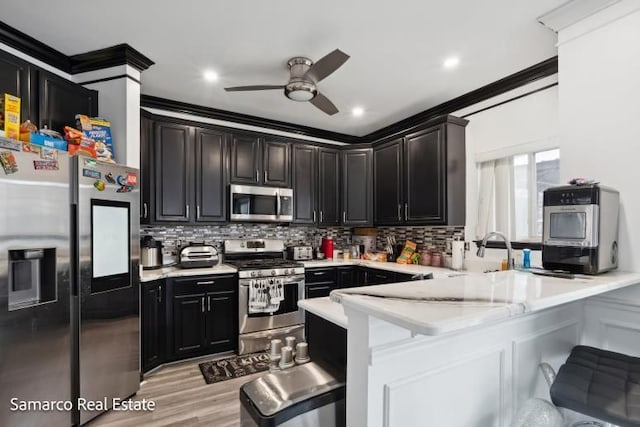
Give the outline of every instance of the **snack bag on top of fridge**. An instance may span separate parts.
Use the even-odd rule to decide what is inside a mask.
[[[87,138],[95,141],[95,149],[98,160],[115,163],[115,155],[110,127],[110,122],[102,118],[91,118],[85,115],[80,115],[76,115],[76,120],[78,129],[82,130]]]

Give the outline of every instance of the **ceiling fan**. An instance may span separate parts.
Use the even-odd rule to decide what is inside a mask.
[[[317,89],[317,83],[329,76],[345,63],[350,56],[337,49],[315,62],[305,57],[293,57],[288,62],[290,77],[287,85],[260,85],[228,87],[224,90],[229,92],[244,91],[273,90],[284,89],[284,93],[286,97],[292,100],[302,102],[308,101],[322,111],[329,115],[334,115],[339,111],[333,103]]]

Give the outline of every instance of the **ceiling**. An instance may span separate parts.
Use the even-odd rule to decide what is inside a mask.
[[[111,0],[101,6],[79,5],[76,0],[23,0],[5,2],[0,10],[0,20],[68,55],[76,54],[124,43],[130,45],[157,63],[142,74],[142,93],[150,95],[337,132],[361,136],[463,94],[556,55],[556,35],[535,21],[537,17],[562,4],[566,0],[398,0],[394,1],[334,0],[315,2],[288,0],[189,0],[178,2]],[[320,91],[330,98],[341,111],[329,117],[309,104],[290,101],[279,91],[228,93],[222,87],[255,84],[284,84],[288,77],[286,62],[291,56],[306,56],[316,61],[337,47],[352,56],[338,71],[319,84]],[[213,85],[202,78],[204,69],[214,69],[219,75],[219,81]],[[444,70],[443,61],[450,56],[459,56],[460,64],[455,70]],[[350,111],[357,106],[363,106],[366,114],[355,118]]]

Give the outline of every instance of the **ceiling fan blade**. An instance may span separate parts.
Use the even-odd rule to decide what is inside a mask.
[[[304,78],[310,78],[316,83],[322,80],[331,74],[344,64],[350,57],[350,56],[338,49],[336,49],[313,64],[305,74]]]
[[[318,94],[309,102],[319,109],[325,113],[329,115],[333,115],[339,112],[337,108],[327,97],[320,93],[316,93]]]
[[[251,86],[247,86],[229,87],[223,89],[228,92],[241,91],[252,91],[267,90],[284,89],[284,85],[255,85]]]

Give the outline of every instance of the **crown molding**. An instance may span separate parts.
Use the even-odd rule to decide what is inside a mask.
[[[69,74],[75,74],[122,65],[129,65],[140,71],[148,69],[154,62],[127,44],[122,44],[76,55],[68,56],[61,52],[8,25],[0,20],[0,42],[62,71]]]

